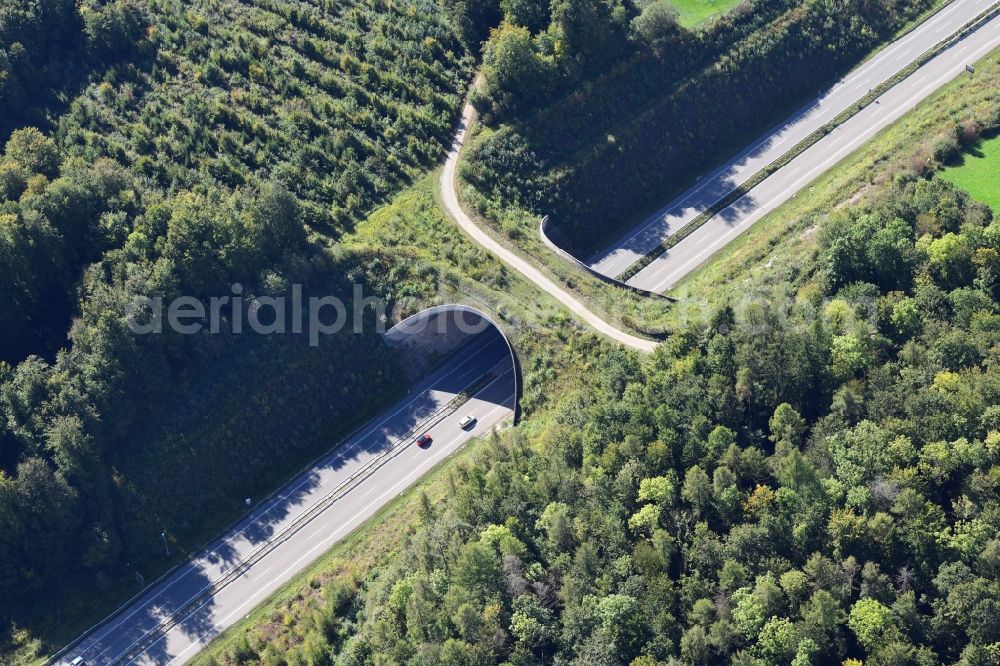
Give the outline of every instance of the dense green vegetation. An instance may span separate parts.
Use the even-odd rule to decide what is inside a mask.
[[[863,200],[871,193],[879,191],[885,182],[907,173],[928,174],[941,169],[956,158],[961,147],[973,148],[979,131],[989,136],[1000,124],[1000,99],[995,92],[1000,82],[1000,49],[976,62],[976,76],[959,77],[936,92],[918,106],[817,179],[812,186],[763,219],[714,256],[713,260],[688,276],[674,291],[678,298],[672,309],[672,320],[680,322],[703,318],[726,302],[737,302],[751,295],[782,289],[795,293],[805,288],[814,268],[818,225],[826,213],[836,207]]]
[[[361,570],[325,589],[322,605],[299,608],[280,644],[253,639],[230,655],[231,662],[357,661],[476,662],[663,660],[713,661],[734,651],[747,661],[855,657],[873,644],[906,660],[958,659],[966,643],[995,644],[996,528],[997,399],[993,377],[999,236],[986,209],[923,173],[901,177],[875,204],[830,216],[810,298],[775,297],[681,330],[650,364],[570,331],[566,316],[455,234],[436,209],[426,183],[356,229],[356,224],[439,159],[482,38],[487,86],[475,101],[490,122],[507,124],[474,143],[465,177],[481,190],[474,202],[497,216],[510,206],[566,213],[598,196],[596,166],[621,174],[642,172],[659,149],[661,113],[684,132],[676,160],[716,149],[769,117],[757,83],[739,101],[760,113],[723,119],[717,147],[697,140],[716,94],[765,79],[771,99],[787,101],[855,60],[928,2],[759,1],[688,33],[667,0],[618,1],[332,0],[0,0],[0,308],[0,662],[49,651],[87,625],[98,598],[112,604],[135,590],[133,571],[151,575],[163,567],[161,531],[177,556],[242,511],[242,497],[261,495],[380,406],[399,385],[399,372],[373,332],[331,337],[312,349],[302,336],[134,335],[128,306],[136,296],[225,295],[239,282],[247,304],[304,283],[308,293],[346,295],[355,280],[388,299],[432,299],[437,286],[488,291],[511,321],[542,312],[526,329],[526,412],[545,407],[545,420],[518,430],[455,475],[440,511],[426,504],[413,547],[364,580]],[[603,186],[641,207],[637,196],[611,177]],[[558,355],[538,350],[554,341],[530,327],[560,332]],[[954,153],[961,135],[939,146]]]
[[[608,494],[609,467],[621,470],[613,486],[630,479],[634,495],[622,494],[601,534],[621,534],[618,549],[633,549],[630,557],[601,556],[593,571],[608,572],[590,587],[589,605],[610,594],[633,595],[646,579],[655,581],[645,595],[637,595],[641,631],[648,631],[646,619],[666,603],[675,651],[682,651],[686,632],[697,639],[700,625],[711,651],[706,663],[726,663],[712,636],[724,637],[728,630],[747,654],[741,654],[736,663],[790,663],[776,660],[720,619],[733,624],[731,581],[719,572],[710,610],[702,603],[696,613],[691,591],[707,583],[691,580],[711,567],[699,566],[694,574],[694,560],[721,548],[712,533],[725,535],[721,557],[733,557],[744,567],[741,553],[748,542],[758,562],[762,527],[777,538],[774,548],[781,554],[765,558],[763,569],[773,571],[780,611],[774,616],[789,618],[797,640],[808,635],[807,617],[819,623],[826,609],[802,603],[822,587],[815,578],[808,578],[807,595],[791,598],[781,582],[794,586],[800,575],[787,573],[796,567],[815,577],[816,565],[840,583],[832,593],[841,612],[831,605],[833,639],[820,644],[860,655],[857,630],[867,630],[850,612],[860,600],[873,598],[893,610],[884,643],[900,638],[916,642],[914,626],[933,650],[931,641],[949,645],[934,658],[892,644],[870,663],[952,663],[967,637],[951,623],[972,616],[965,606],[986,608],[993,602],[974,591],[996,585],[959,540],[994,519],[996,491],[978,495],[980,479],[996,477],[996,437],[988,432],[998,427],[990,420],[995,410],[994,336],[984,332],[983,314],[958,316],[959,305],[969,294],[984,292],[988,273],[978,265],[971,289],[944,287],[924,250],[952,233],[975,246],[980,233],[994,233],[997,221],[982,227],[990,213],[946,184],[929,178],[963,144],[974,147],[980,126],[988,130],[1000,124],[995,91],[1000,69],[989,59],[977,64],[978,77],[960,78],[880,136],[868,147],[832,171],[815,189],[758,226],[762,232],[752,243],[738,245],[719,267],[710,266],[689,290],[680,325],[664,356],[646,367],[641,360],[624,359],[633,385],[623,392],[605,384],[608,369],[621,363],[607,360],[612,347],[581,338],[563,339],[554,355],[536,350],[526,354],[527,392],[534,396],[528,418],[500,443],[487,441],[476,446],[474,459],[462,471],[424,485],[437,509],[415,497],[404,505],[410,516],[423,512],[422,525],[406,522],[396,535],[381,529],[373,541],[366,531],[348,552],[333,553],[334,563],[322,565],[260,610],[245,628],[232,631],[198,663],[359,663],[347,658],[346,647],[357,642],[363,649],[397,650],[414,663],[445,663],[469,647],[456,642],[468,610],[446,617],[452,606],[429,611],[425,604],[452,603],[461,550],[477,540],[487,546],[505,541],[488,524],[505,525],[528,547],[513,548],[521,574],[547,610],[542,625],[549,649],[555,642],[561,648],[570,624],[578,636],[581,619],[593,630],[599,624],[590,605],[582,613],[564,606],[562,593],[542,596],[536,584],[560,585],[573,592],[564,575],[567,554],[582,544],[578,531],[593,535]],[[759,483],[776,493],[774,503],[765,511],[751,513],[748,501],[740,510],[742,522],[717,523],[713,481],[711,508],[689,517],[684,478],[691,461],[684,461],[684,449],[714,441],[698,415],[668,428],[678,433],[659,440],[671,441],[669,460],[679,451],[683,462],[664,472],[650,451],[664,451],[632,416],[684,404],[683,413],[715,414],[719,396],[738,386],[739,407],[729,415],[744,426],[737,433],[738,448],[744,449],[748,428],[742,415],[761,410],[752,440],[766,455],[776,450],[766,406],[756,405],[756,395],[771,401],[787,399],[755,382],[766,363],[753,360],[762,356],[771,367],[781,367],[779,383],[817,374],[829,384],[821,387],[820,418],[807,418],[808,433],[801,440],[807,461],[817,468],[822,496],[790,502],[779,468],[764,464]],[[941,512],[927,505],[928,516],[943,518],[942,532],[929,537],[921,549],[902,543],[904,533],[912,540],[916,517],[906,519],[877,492],[868,503],[864,489],[849,490],[859,469],[843,462],[846,450],[824,443],[829,434],[854,447],[866,418],[881,429],[902,429],[922,448],[916,463],[881,471],[888,486],[905,493],[908,487],[928,496]],[[671,529],[677,514],[692,522],[706,520],[712,538],[697,542],[690,531],[680,531],[667,572],[670,594],[659,595],[659,578],[646,578],[648,546],[656,547],[639,518],[633,531],[628,522],[649,500],[637,501],[643,483],[634,481],[636,469],[674,478],[671,506],[659,512]],[[920,618],[908,612],[909,596],[900,581],[887,594],[883,573],[894,579],[888,559],[914,557],[933,550],[941,560],[962,561],[978,575],[966,576],[962,567],[956,567],[966,584],[957,588],[938,572],[909,583]],[[515,602],[506,590],[509,568],[500,560],[504,590],[481,606],[500,639],[491,645],[501,661],[524,646],[515,633],[514,612],[532,604],[530,598]],[[964,443],[928,448],[924,443],[940,437],[942,426],[984,433],[993,462],[941,463],[940,450],[959,453]],[[866,539],[885,517],[892,515],[891,555],[885,555],[886,540],[871,538],[877,557],[858,555],[859,542],[840,541],[848,530],[830,531],[833,508],[865,517],[851,528]],[[536,523],[550,500],[578,509],[571,513],[572,546],[552,556],[546,526]],[[939,333],[954,339],[962,336],[987,355],[958,371],[938,369],[951,342],[938,341]],[[895,265],[903,276],[914,276],[909,292],[884,292],[872,284],[839,289],[837,285],[868,271],[869,280]],[[834,345],[834,338],[848,336],[863,341],[865,366],[849,379],[832,378],[834,349],[839,359],[850,357],[845,339]],[[897,303],[919,299],[922,324],[902,336],[892,321]],[[713,347],[738,346],[737,369],[750,369],[721,380],[715,368]],[[726,323],[734,314],[723,304],[725,318],[690,314],[705,310],[706,292],[722,294],[735,304],[736,324]],[[798,343],[821,331],[821,360],[812,370],[791,358],[813,348]],[[821,544],[816,550],[826,557],[809,564],[813,553],[789,543],[805,532]],[[811,529],[788,527],[789,503],[798,518],[815,512]],[[965,663],[991,663],[991,649],[969,649]],[[469,504],[488,516],[457,527],[447,521],[467,516]],[[996,314],[995,287],[989,289],[991,299],[971,308]],[[884,614],[878,605],[860,604],[856,617]],[[749,500],[758,483],[737,482],[740,497]],[[831,655],[815,655],[798,663],[842,663]],[[963,492],[976,506],[976,516],[960,513]],[[569,471],[564,461],[579,465],[581,447],[590,454],[582,470]],[[759,567],[740,584],[757,592]],[[717,454],[704,452],[700,467],[714,478],[710,462]],[[872,584],[872,566],[865,575],[866,561],[878,562],[880,583]],[[868,492],[886,487],[881,479],[863,479]],[[932,316],[923,315],[928,295],[938,303]],[[944,390],[954,372],[962,388],[955,392]],[[627,433],[607,429],[628,419]],[[995,524],[979,533],[995,539]],[[841,428],[840,417],[849,414],[850,427]],[[735,454],[720,457],[738,467]],[[679,655],[682,664],[698,645]],[[951,586],[945,595],[935,581]],[[770,580],[760,584],[765,599]],[[450,538],[451,532],[461,531],[462,539]],[[770,630],[788,629],[783,621]],[[831,461],[831,450],[837,450],[837,463]],[[925,422],[937,425],[924,433]],[[398,211],[380,217],[393,220]]]
[[[148,42],[143,39],[145,23],[140,5],[133,0],[116,0],[112,2],[87,1],[78,5],[71,0],[27,1],[0,3],[0,136],[26,124],[44,123],[46,107],[59,105],[62,98],[73,93],[84,81],[90,71],[116,59],[127,57],[138,61],[147,56]]]
[[[227,335],[236,311],[224,307],[221,335],[134,335],[130,307],[137,296],[228,296],[239,282],[246,308],[259,296],[281,296],[297,283],[309,294],[350,296],[353,281],[389,299],[429,296],[435,286],[421,265],[377,248],[347,249],[338,244],[343,233],[436,161],[443,152],[472,65],[443,8],[430,0],[331,2],[124,0],[87,3],[0,0],[0,146],[0,305],[5,309],[0,338],[0,628],[24,645],[37,635],[50,650],[95,619],[95,597],[113,603],[134,591],[134,570],[150,576],[165,566],[160,532],[165,531],[175,555],[220,529],[241,510],[243,496],[259,496],[374,412],[400,385],[398,370],[367,321],[366,333],[327,336],[313,349],[304,335]]]
[[[390,562],[360,581],[354,573],[331,581],[265,634],[250,633],[223,656],[227,663],[531,663],[644,664],[663,663],[816,664],[863,658],[870,664],[993,663],[1000,641],[1000,521],[1000,411],[996,350],[1000,341],[1000,225],[985,207],[940,179],[909,174],[890,181],[865,203],[828,212],[821,223],[813,269],[798,298],[779,290],[678,330],[647,363],[626,352],[579,340],[566,345],[550,365],[590,366],[574,389],[563,384],[546,419],[494,443],[451,476],[449,498],[435,507],[425,502],[420,528]]]
[[[558,15],[539,33],[517,26],[517,16],[507,15],[507,23],[493,34],[484,54],[485,92],[476,99],[487,123],[502,123],[471,146],[463,176],[475,189],[469,201],[492,219],[503,220],[512,208],[550,214],[580,252],[595,248],[649,207],[693,181],[695,177],[816,93],[817,88],[834,80],[931,3],[922,0],[894,3],[817,0],[751,3],[695,32],[682,31],[674,22],[663,0],[642,5],[640,11],[622,4],[573,21]],[[582,23],[592,30],[603,29],[601,41],[569,38]]]
[[[311,228],[334,238],[438,157],[448,136],[469,64],[434,5],[315,5],[216,3],[187,7],[167,1],[150,3],[150,33],[160,51],[149,67],[119,61],[75,99],[56,124],[54,137],[63,157],[80,157],[89,165],[106,156],[126,165],[157,197],[187,189],[258,187],[265,181],[282,185],[295,196],[302,220]],[[5,360],[18,360],[39,334],[62,336],[68,316],[66,304],[44,305],[38,293],[18,293],[33,277],[29,265],[3,286],[23,312],[2,339]],[[5,198],[15,203],[36,171],[8,152],[0,171]],[[87,246],[63,250],[78,257],[52,258],[70,273],[51,272],[48,278],[70,294],[82,263],[93,259],[101,247]],[[135,234],[127,220],[118,222],[120,237],[112,243],[142,253],[157,239]],[[84,209],[94,211],[94,220],[73,220],[80,227],[95,227],[101,214],[120,214],[97,200]],[[44,212],[54,230],[28,229],[29,236],[67,235],[52,218],[69,208]],[[41,175],[55,180],[59,158],[49,155]],[[28,193],[37,193],[44,185],[36,179]],[[48,285],[32,285],[39,293]],[[18,204],[29,209],[33,201]]]
[[[980,143],[960,157],[961,163],[947,169],[942,173],[942,177],[948,180],[990,206],[995,214],[1000,213],[1000,152],[1000,136],[995,136]]]

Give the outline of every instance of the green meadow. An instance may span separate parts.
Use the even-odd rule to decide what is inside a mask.
[[[711,17],[726,11],[738,4],[740,0],[673,0],[673,4],[679,13],[680,23],[687,28],[698,24]]]
[[[976,198],[990,206],[995,214],[1000,214],[1000,134],[992,138],[980,142],[973,148],[962,155],[960,163],[943,170],[942,177],[968,192]]]

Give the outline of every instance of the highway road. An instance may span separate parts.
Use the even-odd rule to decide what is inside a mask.
[[[89,666],[116,664],[182,664],[220,633],[246,615],[250,610],[473,436],[484,435],[492,426],[514,414],[514,368],[507,345],[494,327],[476,335],[422,381],[402,400],[260,506],[219,539],[102,626],[95,629],[56,662],[64,665],[81,655]],[[479,389],[461,408],[440,413],[456,395],[472,386]],[[457,421],[468,413],[478,420],[469,430],[461,430]],[[426,432],[433,437],[431,445],[420,449],[412,439]],[[223,586],[205,590],[219,580],[229,581]],[[160,623],[172,619],[178,623],[168,629]]]
[[[93,630],[55,663],[68,664],[79,655],[90,666],[110,664],[181,664],[401,492],[469,439],[514,414],[514,371],[507,346],[493,327],[477,336],[412,389],[412,393],[257,508],[224,535],[100,627]],[[764,181],[635,276],[629,283],[653,291],[667,290],[736,236],[941,86],[962,73],[962,68],[1000,45],[1000,17],[946,51]],[[472,222],[458,204],[454,183],[458,152],[473,111],[468,106],[441,179],[444,204],[466,232],[602,333],[635,348],[651,352],[656,343],[628,334],[606,323],[525,260],[506,249]],[[942,38],[969,13],[976,14],[990,3],[973,0],[958,0],[911,35],[931,29]],[[467,403],[456,411],[441,412],[457,394],[488,376],[484,384]],[[715,179],[747,177],[758,169],[749,165],[739,172],[740,162],[719,171]],[[879,64],[889,59],[903,67],[912,51],[892,53],[893,45],[879,55]],[[468,413],[479,419],[469,432],[458,427],[458,420]],[[425,450],[411,440],[426,430],[434,440]],[[692,190],[689,196],[714,196],[723,190],[709,187]],[[867,64],[873,86],[887,70]],[[743,159],[756,160],[770,145],[769,139]],[[863,96],[866,79],[843,85]],[[795,143],[791,133],[783,143],[788,147]],[[698,206],[681,198],[681,205]]]
[[[763,181],[631,278],[627,283],[641,288],[660,293],[672,287],[702,264],[716,252],[763,217],[794,196],[816,178],[855,150],[941,87],[959,76],[968,75],[964,66],[975,62],[1000,46],[1000,17],[992,20],[944,51],[901,82],[887,91],[873,103],[852,117]],[[972,3],[982,10],[984,3]]]
[[[622,344],[644,352],[652,352],[657,345],[654,341],[635,336],[613,326],[588,309],[581,301],[547,277],[530,262],[503,245],[482,229],[467,215],[460,205],[456,188],[456,170],[465,135],[475,118],[475,112],[472,106],[467,104],[464,109],[459,128],[446,160],[439,183],[444,207],[463,230],[476,242],[565,306],[572,312],[600,333]]]
[[[863,98],[871,89],[888,80],[919,58],[924,52],[954,33],[993,4],[994,0],[955,0],[907,34],[887,46],[847,75],[839,82],[813,99],[789,118],[757,139],[747,148],[707,175],[610,246],[592,256],[586,263],[602,274],[615,278],[641,258],[661,245],[663,241],[781,156],[815,131]],[[644,278],[636,282],[629,280],[629,284],[645,287],[651,280]]]

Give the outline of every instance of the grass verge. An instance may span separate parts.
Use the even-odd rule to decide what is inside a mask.
[[[953,124],[957,119],[982,112],[992,102],[993,92],[1000,83],[1000,67],[994,61],[1000,50],[979,64],[982,76],[959,79],[939,91],[898,122],[878,135],[872,142],[823,176],[814,186],[755,226],[681,285],[688,296],[704,298],[707,305],[692,309],[693,298],[673,312],[676,317],[704,314],[704,309],[784,281],[802,285],[803,268],[811,253],[817,216],[846,200],[863,197],[866,187],[912,153],[914,144]],[[325,583],[338,576],[349,575],[360,581],[404,545],[412,527],[417,524],[422,490],[435,503],[448,493],[447,479],[451,469],[484,448],[484,440],[476,440],[439,466],[323,556],[233,628],[217,639],[194,663],[205,664],[224,659],[252,631],[257,641],[268,636],[269,627],[294,625],[299,614],[306,611]],[[401,232],[401,240],[432,261],[449,261],[450,254],[477,251],[469,242],[453,237],[454,249],[435,253],[435,234],[457,234],[442,216],[427,206],[433,203],[432,181],[427,181],[398,199],[396,209],[380,212],[358,230],[358,242],[365,242],[366,232],[373,238],[392,231]],[[544,415],[518,427],[532,429],[544,420]],[[515,285],[515,299],[522,298],[521,288],[531,285]],[[413,223],[422,216],[425,224]],[[564,376],[551,382],[568,381]],[[536,364],[529,362],[528,371]]]
[[[680,283],[672,293],[681,300],[673,310],[672,323],[676,325],[704,315],[724,303],[737,303],[786,284],[799,289],[806,285],[811,272],[817,226],[824,213],[845,202],[862,200],[871,185],[905,170],[917,159],[927,165],[919,147],[929,139],[954,129],[959,122],[968,118],[984,118],[998,113],[996,91],[1000,85],[1000,48],[978,61],[976,76],[960,77],[938,90],[914,109],[815,181],[812,185],[749,229]]]
[[[692,169],[686,178],[675,180],[649,191],[646,205],[640,206],[637,210],[620,221],[594,229],[585,242],[588,253],[602,250],[615,243],[627,233],[646,221],[665,205],[681,195],[698,182],[704,174],[733,158],[736,152],[777,130],[790,117],[812,101],[815,96],[811,93],[804,93],[801,97],[785,100],[785,105],[770,116],[781,119],[776,122],[765,119],[741,133],[739,138],[707,155],[701,163],[704,168]],[[894,35],[855,63],[849,71],[858,69],[893,43],[915,29],[954,0],[935,0],[931,7],[900,28]],[[816,82],[821,88],[831,86],[840,78]],[[620,274],[619,279],[626,280],[643,267]],[[625,131],[620,128],[610,128],[608,133],[613,135]]]
[[[594,334],[570,337],[557,351],[533,356],[524,363],[526,375],[546,375],[542,381],[552,398],[514,428],[472,440],[379,510],[375,515],[330,549],[236,624],[218,637],[190,663],[196,666],[240,664],[245,644],[253,647],[255,651],[274,650],[275,661],[268,661],[266,651],[263,663],[304,663],[285,659],[292,648],[304,646],[308,627],[314,624],[315,614],[345,585],[355,590],[378,575],[377,568],[389,564],[396,553],[410,545],[410,538],[423,520],[425,504],[436,508],[454,494],[452,482],[468,463],[489,458],[497,449],[497,442],[517,438],[532,442],[550,425],[558,410],[554,408],[571,390],[595,381],[593,362],[595,350],[609,350],[612,344],[602,342]]]
[[[895,75],[874,88],[857,102],[802,140],[777,159],[754,174],[749,180],[737,187],[665,240],[662,244],[645,255],[617,277],[626,282],[664,253],[675,246],[717,214],[735,202],[767,178],[786,165],[826,135],[871,104],[884,93],[911,75],[922,66],[946,49],[963,35],[996,16],[1000,9],[1000,5],[994,5],[956,33],[936,44]]]
[[[412,310],[447,302],[461,302],[493,312],[513,337],[530,368],[561,342],[552,332],[570,330],[582,332],[560,305],[503,266],[497,259],[465,238],[443,214],[436,200],[437,173],[430,173],[395,198],[391,204],[375,212],[340,243],[344,252],[372,253],[372,269],[365,279],[378,286],[378,272],[385,271],[394,291],[389,298],[410,300]],[[22,666],[45,663],[55,651],[74,640],[89,627],[115,611],[140,589],[131,579],[115,580],[98,606],[92,596],[68,599],[62,611],[58,637],[45,644],[24,633],[24,644],[13,645],[17,636],[4,637],[11,648],[0,657],[0,664]],[[144,571],[148,583],[187,559],[245,515],[242,505],[238,510],[221,509],[216,520],[189,540],[171,543],[172,556],[162,561],[156,572]],[[298,461],[292,473],[267,480],[257,497],[283,486],[315,458],[316,454]],[[543,377],[537,377],[527,388],[523,403],[528,409],[544,401]],[[379,258],[390,257],[388,270]],[[353,426],[366,423],[371,413]],[[428,289],[426,284],[436,284],[436,289]],[[387,396],[385,404],[391,404],[392,396]]]
[[[480,226],[505,242],[510,247],[521,254],[530,258],[535,265],[579,297],[593,311],[612,323],[640,334],[658,336],[671,329],[677,320],[668,302],[639,296],[630,291],[606,283],[588,274],[556,255],[543,244],[537,233],[538,217],[518,209],[494,210],[477,210],[475,203],[476,197],[467,186],[460,186],[459,193],[466,210]],[[657,203],[621,226],[609,239],[620,237],[624,230],[633,227],[663,205],[663,201],[671,199],[689,187],[694,179],[693,174],[691,182],[678,185],[656,198]],[[938,0],[933,6],[900,30],[894,39],[904,36],[953,0]],[[493,131],[477,123],[471,130],[465,145],[470,145],[478,134]],[[718,154],[718,162],[728,159],[732,154],[731,150]],[[790,105],[789,113],[802,105]],[[759,136],[760,132],[755,132],[747,141]],[[878,53],[879,49],[872,53],[866,60]]]
[[[269,631],[270,625],[291,626],[302,606],[308,606],[321,589],[338,577],[345,576],[358,580],[363,579],[367,572],[385,562],[407,539],[420,523],[421,492],[425,494],[435,506],[449,494],[448,476],[460,461],[469,459],[485,440],[478,437],[433,468],[418,482],[385,505],[359,527],[335,545],[217,638],[191,662],[194,666],[214,664],[224,659],[226,654],[238,649],[250,632]]]
[[[550,402],[578,381],[579,373],[586,372],[589,346],[603,344],[591,333],[573,325],[563,308],[463,236],[445,216],[436,199],[437,174],[431,174],[397,197],[392,204],[371,215],[344,244],[349,248],[362,251],[372,242],[390,239],[388,247],[405,261],[430,266],[452,294],[442,294],[442,300],[467,297],[500,314],[512,331],[524,374],[522,412],[532,417],[518,425],[513,436],[531,433],[544,425]],[[449,477],[458,466],[489,449],[491,436],[472,440],[393,500],[211,643],[192,663],[197,664],[233,663],[245,640],[253,644],[272,643],[280,651],[301,638],[297,632],[299,623],[324,602],[322,591],[347,581],[355,587],[405,546],[419,522],[424,495],[435,506],[451,493]],[[569,368],[556,368],[567,355],[571,357]],[[464,276],[479,275],[478,285]]]

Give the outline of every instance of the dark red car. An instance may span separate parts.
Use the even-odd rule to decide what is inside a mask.
[[[430,446],[433,440],[431,436],[427,432],[419,437],[416,441],[417,445],[422,448],[426,448]]]

